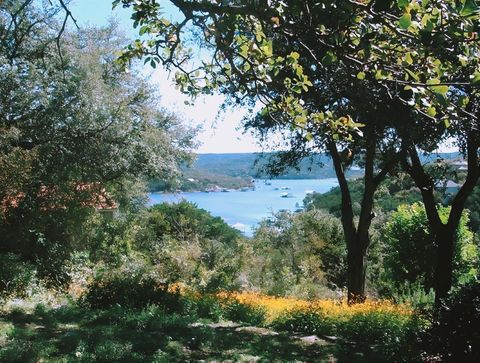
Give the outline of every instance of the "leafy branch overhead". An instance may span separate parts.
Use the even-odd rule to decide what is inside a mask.
[[[201,93],[221,92],[230,96],[233,101],[243,103],[259,100],[265,105],[265,114],[282,109],[294,120],[293,127],[302,127],[307,119],[324,126],[332,120],[302,105],[307,93],[321,95],[327,81],[320,76],[324,69],[346,68],[352,82],[371,82],[385,89],[389,96],[411,106],[427,119],[440,121],[448,126],[449,120],[461,115],[476,118],[466,107],[469,101],[468,94],[477,94],[480,87],[479,41],[480,8],[476,0],[418,1],[386,1],[350,0],[314,2],[294,0],[197,1],[175,0],[171,2],[183,13],[183,19],[173,22],[162,15],[161,2],[151,1],[115,0],[114,4],[132,8],[134,24],[139,30],[140,38],[126,48],[120,58],[124,64],[136,57],[142,57],[154,67],[159,63],[176,70],[176,81],[182,91],[194,97]],[[334,114],[334,120],[347,115]],[[351,131],[358,126],[352,125]]]

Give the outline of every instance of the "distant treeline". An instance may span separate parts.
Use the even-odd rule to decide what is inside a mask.
[[[257,179],[268,179],[273,177],[265,169],[266,164],[273,153],[225,153],[221,154],[198,154],[193,164],[182,168],[183,175],[176,185],[169,184],[153,180],[149,183],[151,191],[161,191],[171,189],[180,189],[184,191],[201,190],[217,186],[224,188],[239,188],[248,186],[252,178]],[[278,179],[320,179],[336,177],[331,158],[325,154],[317,154],[303,159],[296,168],[290,167],[281,175],[274,177]],[[441,153],[426,155],[422,158],[424,162],[433,161],[439,158],[453,160],[461,158],[458,153]],[[363,172],[359,167],[354,167],[348,173],[348,177],[355,178],[363,176]]]

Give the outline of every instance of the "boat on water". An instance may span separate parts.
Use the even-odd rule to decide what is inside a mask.
[[[287,186],[283,186],[285,187],[280,187],[280,190],[290,190],[291,188]]]
[[[282,193],[281,196],[283,198],[289,198],[293,197],[293,194],[291,193],[284,192],[286,193]]]

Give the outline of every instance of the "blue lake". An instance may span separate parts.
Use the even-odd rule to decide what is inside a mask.
[[[281,210],[294,211],[303,206],[303,201],[307,193],[314,192],[323,193],[338,185],[337,179],[332,178],[328,179],[270,180],[268,185],[262,180],[255,181],[255,190],[243,191],[219,192],[196,192],[172,194],[154,193],[149,194],[150,205],[166,202],[173,203],[184,199],[195,204],[217,216],[222,218],[230,225],[240,230],[248,236],[252,236],[252,228],[262,220]],[[287,193],[289,197],[281,197]]]

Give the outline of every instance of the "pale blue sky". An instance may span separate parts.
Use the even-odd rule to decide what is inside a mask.
[[[176,90],[168,73],[162,69],[153,70],[149,66],[145,66],[145,72],[150,76],[153,83],[158,86],[160,96],[159,105],[184,116],[185,121],[194,125],[202,124],[204,130],[198,138],[202,144],[197,151],[201,153],[246,152],[261,151],[261,148],[250,134],[242,134],[241,120],[245,112],[244,110],[234,110],[223,113],[218,110],[223,100],[222,96],[211,96],[198,99],[194,107],[185,106],[184,101],[188,99],[177,90]],[[120,6],[112,10],[112,0],[72,0],[71,9],[80,26],[93,25],[99,26],[107,24],[109,18],[114,18],[118,20],[120,29],[129,37],[134,38],[139,34],[133,27],[130,18],[131,14],[129,9],[124,9]],[[168,0],[161,0],[162,9],[166,17],[174,19],[180,15]],[[441,146],[439,151],[446,152],[456,151],[457,147],[452,147],[448,142]]]
[[[147,65],[144,71],[150,76],[153,83],[158,86],[160,97],[158,104],[183,116],[187,122],[193,125],[201,124],[204,130],[198,139],[202,144],[197,151],[203,153],[240,152],[246,152],[261,151],[254,138],[248,134],[243,134],[240,122],[245,111],[241,110],[228,111],[224,114],[218,109],[224,99],[220,96],[211,96],[198,99],[195,105],[190,107],[184,105],[186,97],[176,90],[167,72],[162,69],[153,70]],[[70,7],[80,27],[89,25],[96,26],[105,25],[111,17],[118,20],[120,29],[129,37],[134,38],[139,34],[132,26],[130,9],[124,9],[120,6],[112,10],[111,0],[73,0]],[[178,16],[173,5],[166,1],[161,1],[163,11],[167,17],[174,18]]]

